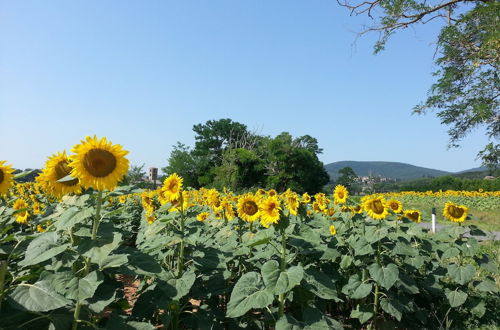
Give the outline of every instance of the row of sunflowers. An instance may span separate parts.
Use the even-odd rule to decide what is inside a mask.
[[[378,195],[365,196],[359,203],[354,201],[345,187],[338,185],[331,194],[300,195],[290,190],[280,193],[272,189],[236,194],[227,190],[183,188],[183,178],[171,174],[157,190],[138,190],[131,186],[119,187],[119,183],[128,170],[127,152],[120,146],[94,136],[86,139],[72,148],[70,156],[63,152],[51,156],[35,183],[15,184],[12,168],[1,161],[0,169],[0,328],[61,329],[96,328],[168,329],[191,328],[301,328],[332,329],[370,327],[425,328],[435,323],[480,324],[495,322],[491,313],[498,302],[498,263],[495,258],[482,252],[476,239],[465,237],[466,227],[451,226],[432,236],[418,224],[422,219],[420,211],[406,208],[397,198]],[[462,223],[468,216],[468,207],[448,201],[443,207],[443,215],[452,221]],[[476,235],[485,235],[478,228],[470,227]]]

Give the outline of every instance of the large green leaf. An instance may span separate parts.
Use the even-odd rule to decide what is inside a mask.
[[[70,207],[61,214],[54,222],[54,226],[59,230],[67,230],[73,227],[75,224],[84,222],[87,219],[93,216],[94,212],[93,208],[88,207],[83,209],[80,209],[76,207]]]
[[[303,270],[301,266],[292,266],[287,270],[281,273],[279,263],[275,260],[268,260],[262,267],[261,272],[266,288],[271,292],[276,295],[288,292],[294,287],[299,284],[303,277]]]
[[[58,243],[58,237],[57,233],[53,232],[47,232],[41,234],[32,241],[31,241],[26,250],[25,257],[26,258],[19,263],[22,266],[28,266],[38,264],[51,258],[65,251],[69,246],[69,244],[62,244]]]
[[[304,274],[305,280],[305,287],[312,292],[317,296],[323,299],[331,299],[338,300],[337,290],[334,279],[323,272],[318,271],[313,269],[307,269]]]
[[[370,243],[372,243],[376,242],[386,237],[388,233],[388,229],[386,227],[371,226],[367,227],[366,226],[365,237]]]
[[[475,271],[475,267],[470,264],[463,265],[451,264],[447,267],[448,271],[448,275],[457,283],[462,285],[469,282],[474,277]]]
[[[45,312],[59,308],[71,303],[71,301],[65,298],[51,289],[49,284],[44,281],[40,281],[34,284],[22,283],[16,287],[9,297],[22,308],[35,312]]]
[[[240,278],[234,287],[227,307],[227,317],[235,318],[243,315],[250,310],[254,308],[263,308],[269,305],[273,302],[274,296],[262,286],[262,282],[259,274],[255,272],[249,272],[240,277]]]
[[[356,308],[352,310],[350,315],[352,318],[356,318],[359,319],[360,323],[363,324],[373,317],[373,310],[370,305],[366,305],[360,306],[359,304]]]
[[[467,293],[457,289],[458,290],[453,291],[449,291],[449,290],[445,293],[451,307],[458,307],[462,305],[466,300],[468,296]]]
[[[497,293],[499,291],[498,288],[497,284],[493,281],[489,279],[484,279],[478,285],[477,284],[475,288],[480,291],[485,292]]]
[[[372,283],[363,283],[360,279],[359,274],[353,274],[349,279],[348,283],[342,288],[342,292],[348,296],[353,299],[360,299],[364,298],[369,295],[372,289]]]
[[[97,263],[103,265],[107,262],[106,259],[115,249],[119,247],[122,241],[122,234],[118,232],[114,232],[112,236],[101,237],[96,240],[87,240],[83,242],[78,247],[79,251],[86,257],[89,257],[93,263]]]
[[[401,321],[403,310],[404,312],[404,306],[396,299],[381,298],[380,305],[384,311],[393,316],[399,321]]]
[[[392,287],[399,277],[399,271],[396,265],[391,263],[384,267],[382,267],[375,263],[368,267],[371,277],[379,284],[388,290]]]
[[[103,282],[103,276],[101,272],[93,271],[83,278],[79,278],[75,277],[68,283],[67,292],[65,295],[67,298],[77,300],[75,301],[81,302],[87,298],[91,298],[94,294],[99,285]]]

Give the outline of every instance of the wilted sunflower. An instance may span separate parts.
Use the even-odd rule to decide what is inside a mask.
[[[388,201],[387,200],[387,204],[390,210],[393,212],[398,214],[402,212],[403,208],[403,206],[401,202],[397,200],[392,199]]]
[[[199,213],[196,217],[197,220],[201,222],[205,221],[209,216],[209,213],[207,212],[201,212],[203,213]]]
[[[247,222],[254,222],[260,217],[258,204],[259,198],[249,193],[241,196],[238,200],[237,207],[238,216],[243,220]]]
[[[335,188],[333,193],[334,199],[335,204],[342,204],[346,203],[349,194],[345,186],[341,185],[337,185]]]
[[[380,196],[377,197],[369,198],[368,198],[363,201],[363,207],[364,209],[371,218],[381,220],[388,216],[388,212],[387,207],[386,207],[384,198]]]
[[[446,202],[445,205],[443,212],[443,216],[451,221],[456,222],[463,222],[467,218],[468,212],[469,211],[467,207],[463,205],[458,205],[451,202]]]
[[[57,181],[71,174],[71,168],[69,165],[69,160],[65,151],[62,153],[58,153],[53,155],[47,160],[44,168],[37,178],[37,180],[44,188],[47,192],[56,197],[59,198],[67,194],[77,194],[81,192],[81,187],[78,179],[75,178],[71,180],[62,182]]]
[[[281,207],[279,200],[274,196],[270,196],[260,201],[259,206],[259,210],[261,217],[261,223],[264,227],[268,228],[272,223],[277,223],[280,217],[280,213]]]
[[[13,186],[13,173],[12,175],[13,170],[11,166],[6,164],[6,161],[0,161],[0,195],[6,194],[8,192],[9,188]]]
[[[414,222],[419,223],[421,222],[421,215],[420,211],[416,210],[406,210],[402,213],[404,213],[404,217],[405,217]]]
[[[361,205],[357,204],[359,205],[356,205],[352,207],[351,208],[352,213],[358,214],[362,213],[363,209]]]
[[[94,134],[94,138],[87,136],[85,141],[82,140],[80,144],[75,145],[71,151],[75,154],[70,156],[70,167],[72,167],[71,176],[79,179],[81,185],[88,188],[93,188],[100,191],[105,190],[113,190],[128,171],[129,161],[124,156],[128,154],[128,151],[123,150],[121,145],[114,145],[104,137],[99,140]]]

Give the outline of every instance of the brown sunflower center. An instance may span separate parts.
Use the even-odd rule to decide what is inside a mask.
[[[382,214],[384,211],[384,207],[383,203],[379,200],[376,200],[372,202],[372,211],[377,214]]]
[[[462,217],[465,211],[463,208],[454,206],[455,205],[451,205],[448,209],[449,214],[454,218],[458,218]]]
[[[337,194],[337,195],[339,199],[343,199],[344,197],[344,192],[343,191],[339,191]]]
[[[179,188],[179,186],[178,182],[172,180],[169,184],[168,189],[170,191],[174,193],[178,192]]]
[[[70,174],[71,170],[66,160],[61,160],[63,161],[58,162],[54,169],[56,175],[56,179],[58,180],[63,178]],[[72,180],[63,182],[59,182],[61,183],[68,186],[72,186],[78,184],[78,179],[74,179]]]
[[[419,215],[419,213],[415,211],[416,212],[409,212],[405,215],[409,218],[414,221],[418,221]]]
[[[257,204],[253,201],[245,201],[243,205],[243,209],[244,213],[251,216],[258,212],[258,208]]]
[[[399,207],[400,206],[396,203],[394,202],[393,201],[390,205],[393,210],[397,210]]]
[[[0,169],[0,182],[1,184],[4,180],[4,174],[2,169]]]
[[[92,149],[86,153],[83,160],[83,164],[85,168],[92,176],[97,177],[104,177],[108,175],[114,171],[116,167],[116,159],[114,155],[110,152],[106,150],[100,149]]]

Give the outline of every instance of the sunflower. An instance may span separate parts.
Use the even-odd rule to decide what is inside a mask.
[[[27,224],[28,220],[29,214],[27,211],[23,211],[21,212],[16,214],[16,219],[14,220],[18,223],[23,224]]]
[[[301,203],[306,204],[310,203],[311,199],[310,195],[307,192],[303,194],[302,197]]]
[[[345,186],[341,185],[337,185],[335,188],[333,193],[335,204],[342,204],[346,203],[349,194]]]
[[[120,196],[119,197],[119,203],[123,204],[126,203],[127,199],[127,195],[122,195]]]
[[[177,200],[181,197],[181,193],[183,184],[183,178],[179,176],[175,173],[174,173],[170,175],[170,176],[166,178],[162,187],[161,188],[161,194],[163,198],[170,202]]]
[[[81,187],[77,178],[62,182],[57,181],[71,174],[71,168],[69,165],[69,159],[67,156],[65,151],[62,153],[58,153],[53,155],[47,160],[44,168],[37,178],[38,182],[42,185],[47,192],[57,198],[60,198],[67,194],[77,194],[81,192]]]
[[[17,210],[28,208],[28,204],[27,203],[24,199],[20,198],[19,198],[17,199],[16,199],[13,205],[13,207],[16,211]]]
[[[146,221],[149,223],[147,224],[152,224],[156,219],[156,217],[152,214],[146,216]]]
[[[469,209],[466,206],[462,205],[458,205],[451,202],[446,202],[445,205],[443,212],[443,216],[451,221],[456,222],[464,222],[467,217]]]
[[[405,210],[403,213],[405,217],[414,222],[419,223],[421,222],[421,212],[417,210]]]
[[[299,206],[299,196],[295,193],[291,192],[286,195],[286,204],[289,211],[291,215],[297,215]]]
[[[371,218],[381,220],[388,216],[388,212],[387,207],[386,207],[384,198],[380,196],[376,197],[374,197],[365,199],[363,202],[363,207],[364,209]]]
[[[85,141],[81,140],[81,144],[75,145],[71,151],[76,154],[69,157],[71,161],[69,165],[72,169],[70,175],[79,179],[81,185],[88,188],[90,187],[100,191],[105,190],[113,190],[128,171],[129,161],[124,156],[128,154],[128,151],[123,150],[121,145],[114,145],[104,137],[99,140],[94,134],[93,138],[87,136]]]
[[[229,198],[225,197],[221,202],[221,207],[224,211],[224,214],[227,220],[230,221],[233,219],[236,214],[234,210],[233,206]]]
[[[398,214],[402,212],[403,208],[403,206],[401,202],[397,200],[392,199],[388,201],[387,200],[387,205],[391,211]]]
[[[209,213],[207,212],[201,212],[203,213],[199,213],[196,217],[197,220],[201,222],[205,221],[209,216]]]
[[[238,216],[243,220],[247,222],[253,222],[257,220],[260,216],[258,203],[259,199],[255,196],[249,193],[241,196],[238,200],[237,207]]]
[[[270,196],[265,199],[261,200],[259,204],[259,210],[261,217],[261,223],[264,227],[268,228],[272,223],[277,223],[280,217],[280,213],[281,207],[280,203],[276,196]]]
[[[357,204],[359,205],[356,205],[352,207],[351,208],[352,213],[358,214],[362,213],[363,209],[361,205]]]
[[[6,164],[6,161],[0,161],[0,195],[6,194],[10,187],[13,186],[13,173],[12,175],[13,170],[11,166]]]
[[[332,235],[336,235],[337,231],[336,233],[336,229],[334,225],[331,225],[330,228],[330,234]]]

